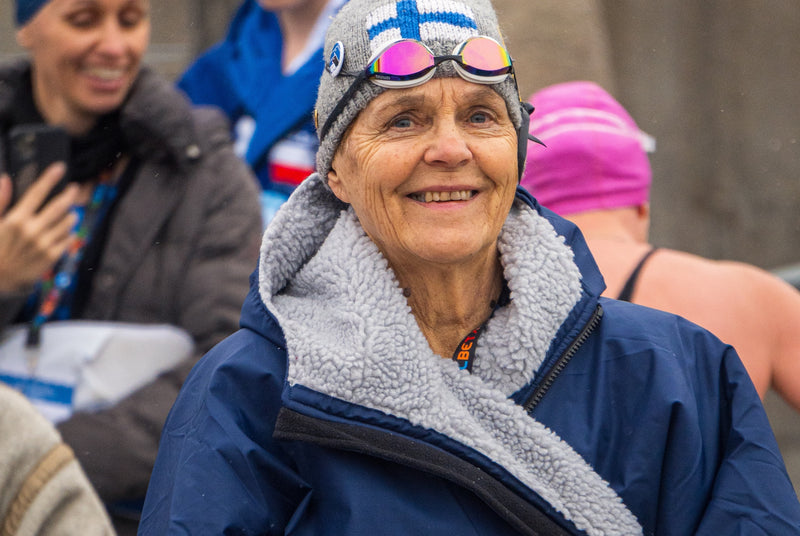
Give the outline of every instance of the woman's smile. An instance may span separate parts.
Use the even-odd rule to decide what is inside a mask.
[[[477,192],[473,190],[457,190],[453,191],[443,190],[441,191],[427,191],[410,194],[409,197],[415,201],[423,203],[436,203],[462,201],[467,201],[473,198],[473,197]]]
[[[86,67],[79,71],[83,76],[86,82],[88,91],[92,91],[100,93],[115,93],[127,88],[130,80],[129,70],[124,68],[94,67]]]

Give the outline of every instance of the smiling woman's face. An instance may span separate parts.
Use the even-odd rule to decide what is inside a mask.
[[[32,20],[18,31],[17,38],[20,44],[28,50],[32,57],[34,90],[38,105],[48,121],[70,127],[116,109],[126,97],[139,71],[142,58],[147,48],[150,34],[149,0],[50,0]]]
[[[418,87],[388,90],[378,96],[361,112],[348,131],[333,160],[328,183],[338,198],[352,205],[365,231],[395,267],[406,266],[457,264],[495,254],[497,238],[513,201],[517,183],[516,132],[503,99],[488,86],[471,83],[459,78],[436,78]]]

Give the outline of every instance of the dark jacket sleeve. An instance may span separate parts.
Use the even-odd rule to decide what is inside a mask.
[[[124,399],[111,409],[92,413],[88,412],[76,412],[70,419],[59,424],[58,429],[67,444],[71,446],[90,480],[104,502],[136,501],[144,496],[158,447],[158,440],[161,429],[175,396],[194,362],[186,361],[183,365],[164,374],[156,380]]]
[[[722,458],[717,470],[710,496],[696,534],[709,536],[721,534],[800,534],[800,506],[786,470],[767,417],[744,368],[734,350],[729,347],[720,370],[721,400],[720,447]]]

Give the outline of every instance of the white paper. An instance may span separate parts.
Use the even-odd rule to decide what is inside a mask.
[[[109,407],[153,380],[160,374],[172,368],[191,354],[194,345],[191,337],[186,331],[174,326],[68,320],[45,323],[41,330],[40,345],[36,348],[26,348],[27,326],[14,326],[4,331],[0,337],[0,379],[23,392],[40,411],[54,423],[67,419],[75,411],[93,411]]]

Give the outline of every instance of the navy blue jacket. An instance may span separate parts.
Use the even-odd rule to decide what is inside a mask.
[[[501,237],[500,249],[512,302],[495,313],[480,340],[473,374],[458,369],[454,362],[428,355],[408,311],[392,312],[404,299],[366,237],[359,234],[357,220],[314,177],[304,182],[266,231],[261,260],[242,313],[241,330],[217,346],[197,364],[170,414],[149,489],[140,534],[460,534],[585,534],[728,535],[800,534],[800,509],[759,398],[734,350],[703,329],[679,317],[632,304],[599,298],[605,284],[577,228],[540,206],[522,189]]]

